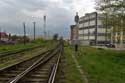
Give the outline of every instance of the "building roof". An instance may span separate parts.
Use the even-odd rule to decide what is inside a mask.
[[[89,15],[93,15],[98,14],[97,12],[93,12],[91,13],[87,13],[83,16],[79,18],[82,19],[86,18],[85,17]]]
[[[0,37],[3,38],[7,38],[8,37],[7,33],[3,32],[0,32]]]
[[[76,25],[71,25],[70,28],[72,29],[76,27]]]

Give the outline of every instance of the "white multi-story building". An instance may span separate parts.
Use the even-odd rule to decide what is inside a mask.
[[[109,32],[106,32],[106,30],[105,26],[104,28],[101,18],[102,20],[102,16],[96,12],[92,12],[94,13],[89,13],[82,17],[80,17],[79,22],[79,24],[78,37],[80,44],[87,45],[102,45],[110,43],[109,42],[109,38],[105,36],[107,35],[105,34],[109,34]],[[107,30],[107,31],[111,30],[109,29]]]

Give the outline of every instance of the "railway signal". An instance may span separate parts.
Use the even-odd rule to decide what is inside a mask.
[[[76,24],[77,32],[76,30],[76,35],[77,35],[75,39],[75,52],[79,51],[78,50],[78,35],[79,23],[79,19],[78,12],[77,12],[75,17],[74,20]]]

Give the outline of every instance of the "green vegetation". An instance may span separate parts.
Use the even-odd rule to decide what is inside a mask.
[[[83,70],[87,73],[87,78],[88,76],[89,83],[124,83],[125,81],[124,76],[125,78],[125,52],[121,51],[106,50],[102,49],[98,49],[90,47],[89,47],[83,46],[85,47],[80,47],[79,49],[79,53],[77,57],[77,59]],[[79,74],[74,70],[72,70],[77,68],[73,67],[71,68],[69,69],[71,70],[67,70],[71,72],[71,74],[68,79],[70,80],[71,79],[70,77],[72,76],[72,80],[74,77],[75,81],[80,79],[77,78],[73,75],[72,74],[73,72],[76,76],[77,75]],[[72,54],[70,53],[69,53],[71,49],[72,48],[66,48],[68,56],[67,57],[68,60],[67,61],[71,61],[71,62],[70,63],[68,66],[71,67],[69,66],[73,65],[73,60],[72,62],[71,60],[71,57],[68,57]],[[72,81],[71,83],[83,83],[81,82],[74,82]]]
[[[40,39],[35,40],[37,41],[30,43],[26,43],[25,45],[23,44],[8,45],[0,45],[0,53],[1,53],[14,50],[18,50],[27,48],[31,48],[35,46],[41,45],[45,45],[47,43],[51,41],[44,41]]]
[[[50,41],[42,41],[38,40],[33,43],[27,44],[26,45],[20,44],[21,45],[17,44],[19,45],[14,45],[13,49],[11,49],[12,45],[6,45],[4,46],[3,44],[3,48],[7,47],[6,48],[8,47],[8,50],[5,51],[11,50],[22,49],[31,47],[35,46],[42,45],[42,46],[36,49],[31,50],[23,52],[16,54],[15,54],[8,56],[0,57],[0,68],[7,67],[5,66],[11,65],[15,63],[23,61],[38,55],[43,52],[46,51],[46,50],[51,48],[55,45],[54,42]],[[0,48],[2,48],[1,46]]]
[[[69,47],[65,47],[65,51],[64,54],[66,58],[66,63],[65,72],[66,82],[64,83],[83,83],[80,73],[77,68],[75,63],[72,58],[72,51]]]
[[[27,48],[32,47],[35,45],[32,43],[30,43],[25,45],[21,44],[11,45],[0,45],[0,53],[9,51],[14,50],[18,50]]]
[[[31,51],[28,51],[21,53],[17,55],[13,55],[1,58],[0,59],[0,68],[2,68],[16,63],[24,61],[36,56],[42,52],[45,52],[43,51],[47,50],[47,48],[38,48]]]
[[[99,12],[103,13],[104,17],[103,15],[104,18],[101,20],[103,20],[103,24],[108,27],[114,29],[111,31],[115,32],[118,32],[122,30],[124,31],[125,30],[124,25],[125,27],[125,11],[124,13],[125,9],[125,1],[123,0],[95,0],[96,2],[96,9],[100,11]]]

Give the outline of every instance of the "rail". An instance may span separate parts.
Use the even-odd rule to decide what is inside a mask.
[[[57,49],[51,50],[48,54],[43,56],[32,65],[24,71],[18,75],[13,79],[8,82],[9,83],[16,83],[28,73],[32,71],[34,69],[40,65],[43,65],[45,63],[55,55],[58,53],[58,47]]]
[[[48,82],[49,83],[54,83],[56,75],[58,68],[60,60],[61,55],[60,53],[56,64],[54,64],[54,65],[51,72]]]
[[[7,67],[0,68],[0,71],[2,71],[6,69],[17,65],[29,60],[33,58],[35,58],[33,57],[27,60],[21,61],[11,65],[5,66]],[[52,50],[54,50],[52,49],[50,50],[48,50],[39,54],[36,56],[35,57],[39,56],[43,55]]]
[[[15,50],[6,52],[0,53],[0,57],[5,57],[5,56],[14,54],[19,53],[30,50],[41,47],[42,46],[34,46],[36,47],[22,49],[20,50]]]

